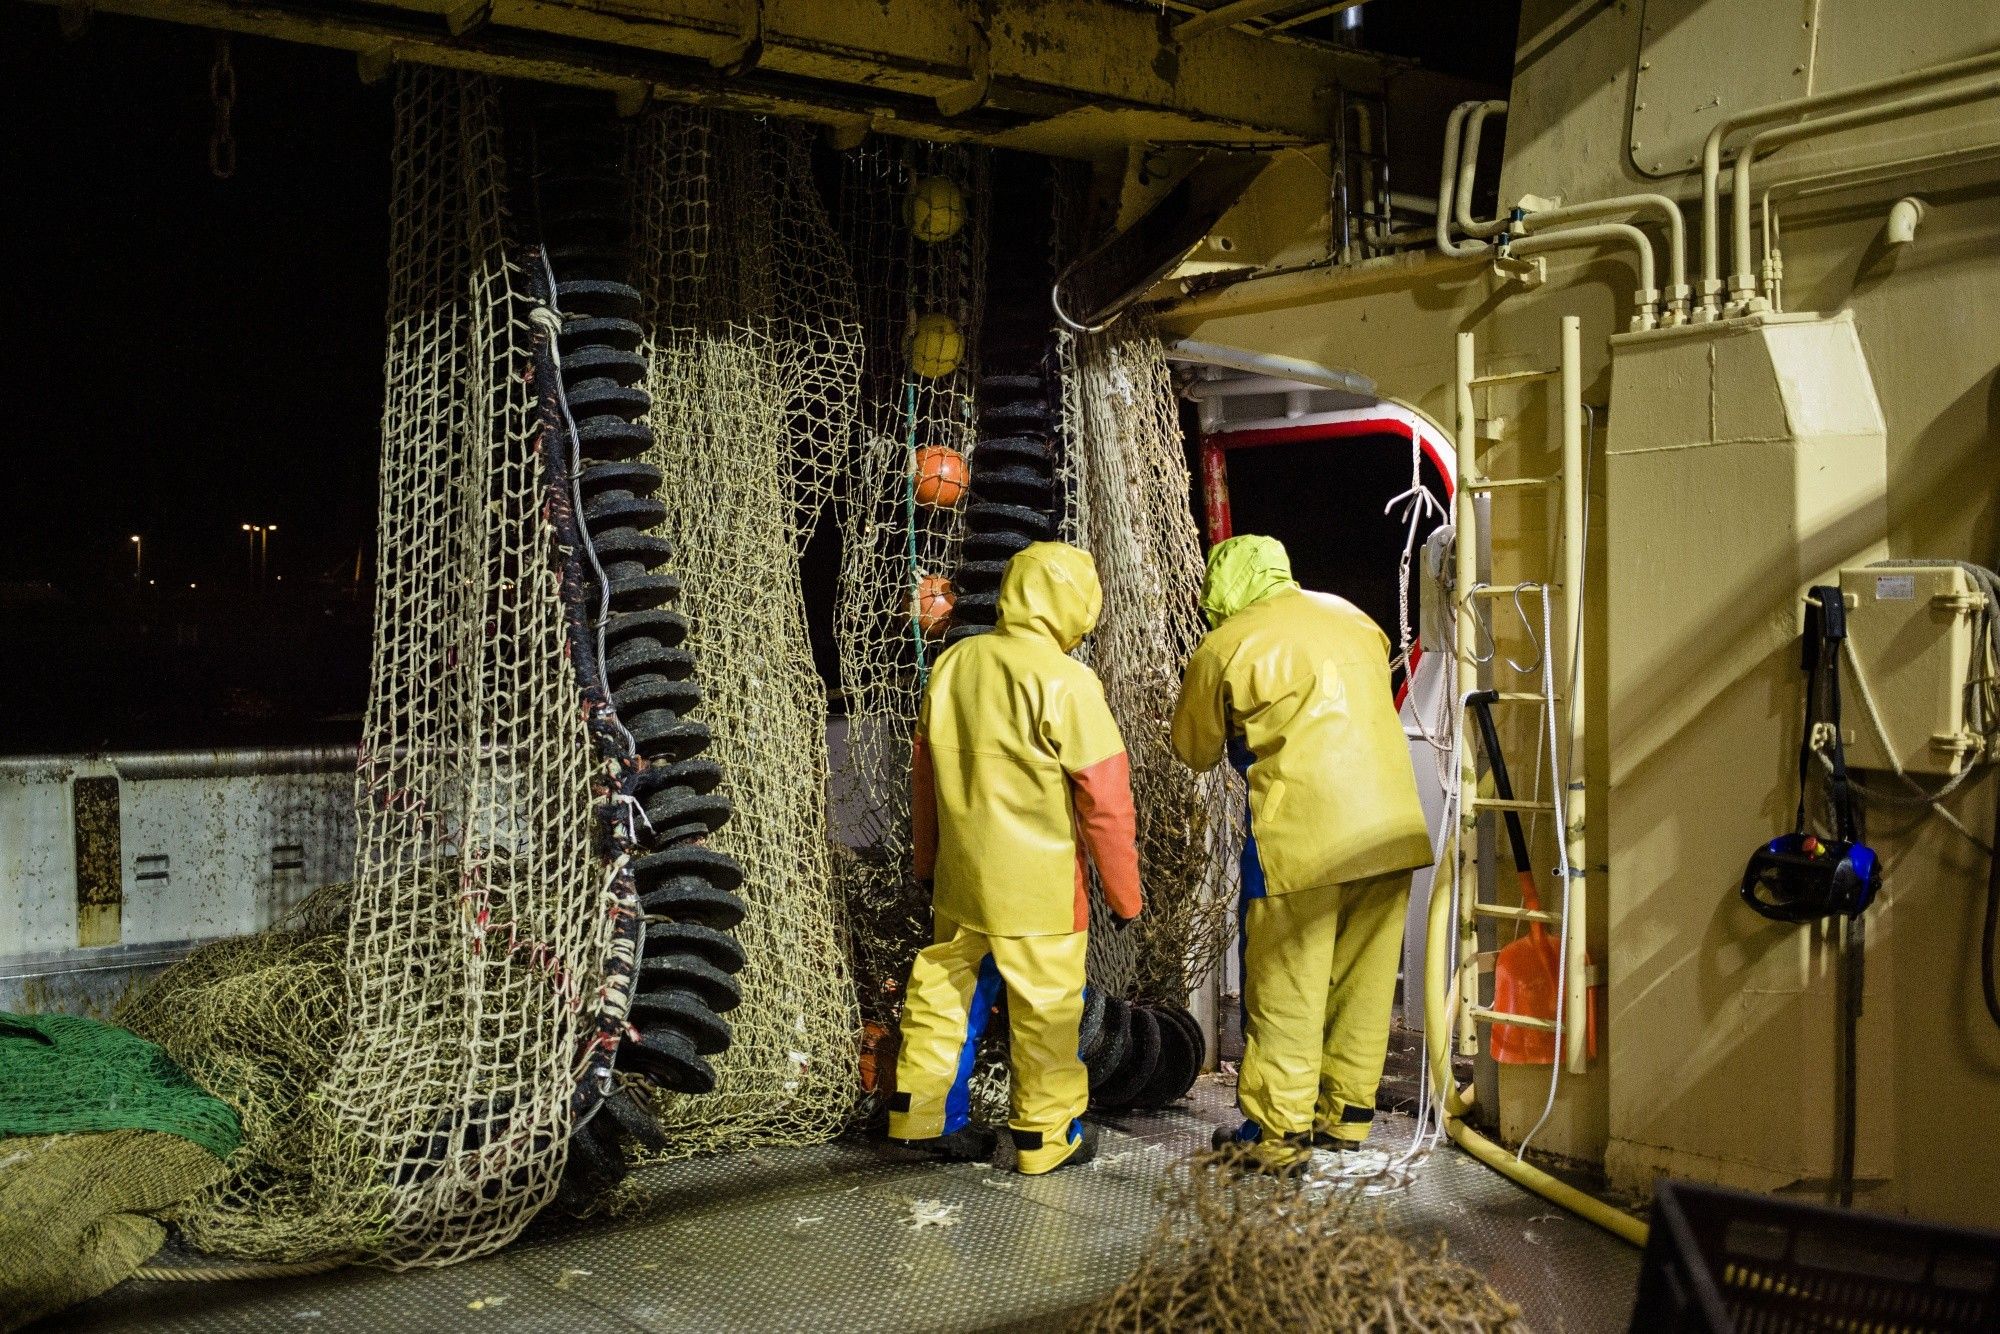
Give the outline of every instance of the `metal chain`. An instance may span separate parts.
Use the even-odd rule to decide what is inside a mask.
[[[233,109],[237,93],[236,77],[231,57],[231,41],[227,35],[219,35],[216,40],[214,58],[210,72],[210,91],[215,117],[209,148],[209,163],[212,173],[217,179],[226,180],[234,175],[237,163],[237,147],[232,124]]]

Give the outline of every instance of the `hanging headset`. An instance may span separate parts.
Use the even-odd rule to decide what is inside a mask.
[[[1842,739],[1839,664],[1841,644],[1846,637],[1845,606],[1838,586],[1817,586],[1808,593],[1801,647],[1801,667],[1807,674],[1805,716],[1799,755],[1799,799],[1793,832],[1770,841],[1750,857],[1739,888],[1746,905],[1771,920],[1799,923],[1831,917],[1861,915],[1881,888],[1881,872],[1876,853],[1860,841]],[[1829,756],[1828,799],[1835,823],[1834,837],[1826,840],[1808,831],[1805,800],[1816,749],[1824,749]]]

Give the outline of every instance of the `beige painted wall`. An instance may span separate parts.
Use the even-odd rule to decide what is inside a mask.
[[[1586,1078],[1566,1081],[1559,1111],[1539,1145],[1608,1162],[1632,1183],[1658,1167],[1774,1189],[1824,1170],[1831,1113],[1831,1015],[1823,993],[1825,951],[1810,935],[1749,922],[1716,871],[1789,820],[1791,740],[1772,743],[1797,714],[1796,677],[1782,662],[1781,627],[1762,626],[1768,691],[1692,712],[1670,738],[1709,778],[1633,839],[1649,859],[1686,866],[1669,900],[1621,899],[1602,819],[1593,828],[1592,953],[1613,963],[1607,1054]],[[2000,354],[2000,162],[1988,162],[1780,201],[1786,305],[1790,310],[1850,311],[1886,424],[1887,548],[1891,555],[1955,557],[2000,565],[2000,490],[1995,483]],[[1886,899],[1870,914],[1863,1047],[1862,1174],[1879,1180],[1864,1202],[1929,1217],[2000,1224],[2000,1141],[1992,1108],[2000,1090],[2000,1037],[1979,1003],[1977,947],[1986,860],[1940,822],[1889,811],[1873,819],[1870,836],[1887,861]],[[1475,332],[1482,371],[1554,366],[1560,316],[1579,314],[1585,331],[1586,398],[1609,416],[1641,408],[1612,398],[1608,342],[1629,316],[1630,264],[1610,257],[1554,260],[1547,286],[1527,292],[1497,280],[1483,265],[1424,254],[1347,270],[1267,278],[1181,302],[1165,313],[1170,331],[1359,370],[1449,427],[1454,334]],[[1630,146],[1646,5],[1530,2],[1524,23],[1501,192],[1582,199],[1643,187],[1696,198],[1699,176],[1650,179],[1633,166]],[[2000,9],[1971,0],[1910,0],[1887,25],[1881,7],[1852,0],[1801,0],[1801,21],[1813,24],[1806,82],[1816,92],[2000,43]],[[2000,100],[1773,156],[1758,177],[1772,184],[1887,154],[2000,141]],[[1546,461],[1548,422],[1534,390],[1498,391],[1480,413],[1507,417],[1520,467]],[[1496,579],[1540,563],[1543,517],[1523,505],[1497,511]],[[1604,588],[1602,550],[1593,553],[1592,624],[1676,594],[1672,587]],[[1518,1135],[1540,1110],[1543,1071],[1504,1071],[1502,1133]],[[1698,622],[1665,649],[1695,676],[1743,650]],[[1723,506],[1746,488],[1721,468],[1689,468],[1673,479],[1688,507]],[[1887,206],[1906,193],[1930,205],[1915,245],[1896,253],[1880,239]],[[1631,778],[1636,760],[1603,754],[1608,713],[1593,709],[1592,810],[1606,811],[1606,772]],[[1708,81],[1747,98],[1792,76],[1769,62]],[[1992,828],[1994,782],[1983,777],[1952,800],[1974,829]],[[1716,24],[1723,8],[1769,0],[1712,0],[1654,6],[1676,24]],[[1701,71],[1649,70],[1644,96],[1703,91]],[[1595,515],[1617,517],[1600,456]],[[1692,543],[1698,523],[1677,536],[1663,509],[1659,541]],[[1781,994],[1757,981],[1771,969],[1799,984]],[[1592,682],[1607,681],[1601,642],[1592,653]],[[1689,209],[1691,259],[1698,257],[1698,210]],[[1520,755],[1531,742],[1517,723],[1508,743]],[[1672,412],[1673,397],[1654,396],[1645,413]],[[1633,935],[1611,950],[1606,921]]]

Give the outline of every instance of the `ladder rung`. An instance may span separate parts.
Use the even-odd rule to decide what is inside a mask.
[[[1521,799],[1511,799],[1476,797],[1471,800],[1471,806],[1477,810],[1528,812],[1546,812],[1553,813],[1554,807],[1552,801]]]
[[[1543,703],[1547,702],[1547,697],[1539,692],[1495,692],[1494,702],[1526,702]]]
[[[1539,583],[1532,582],[1513,584],[1492,584],[1476,586],[1472,591],[1474,595],[1491,598],[1495,597],[1512,596],[1520,592],[1534,593],[1544,590],[1553,590],[1560,587],[1558,583],[1551,581]]]
[[[1467,478],[1464,484],[1467,490],[1480,490],[1489,491],[1507,489],[1540,487],[1556,485],[1561,479],[1555,476],[1499,479],[1483,478]]]
[[[1560,914],[1549,910],[1533,910],[1511,905],[1476,903],[1471,908],[1476,915],[1510,920],[1539,922],[1551,925],[1559,925],[1561,920]]]
[[[1555,378],[1561,372],[1557,370],[1532,370],[1476,376],[1469,382],[1472,387],[1477,388],[1506,384],[1531,382]]]
[[[1471,1012],[1473,1019],[1477,1022],[1500,1023],[1553,1032],[1556,1026],[1553,1020],[1508,1012],[1498,1011],[1485,1007],[1472,1007]]]

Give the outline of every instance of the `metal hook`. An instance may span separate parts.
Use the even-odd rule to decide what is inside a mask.
[[[1533,588],[1546,602],[1547,596],[1547,585],[1538,583],[1522,583],[1515,586],[1511,598],[1524,632],[1536,649],[1535,655],[1529,664],[1524,666],[1508,655],[1507,662],[1518,673],[1531,674],[1539,670],[1546,647],[1537,635],[1521,601],[1522,593]]]

